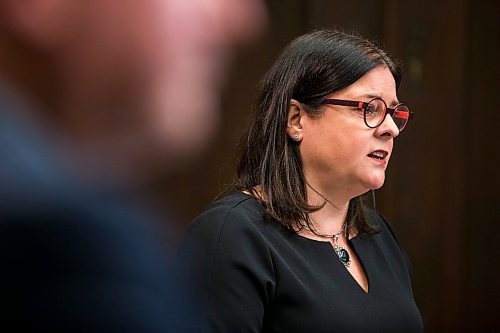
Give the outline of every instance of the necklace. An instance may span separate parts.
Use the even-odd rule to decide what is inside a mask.
[[[341,229],[338,233],[334,234],[322,234],[311,230],[315,235],[326,238],[332,239],[333,243],[333,248],[335,252],[345,267],[349,267],[351,262],[349,253],[348,252],[345,248],[338,243],[338,240],[340,236],[345,230],[344,231],[345,223],[344,223]]]
[[[313,229],[308,229],[317,236],[332,239],[333,243],[333,248],[338,257],[345,267],[349,267],[351,262],[349,253],[345,248],[338,243],[339,238],[342,233],[347,234],[345,226],[346,226],[345,222],[344,222],[341,229],[338,233],[332,234],[322,234]],[[328,200],[325,196],[320,193],[315,189],[307,182],[305,183],[317,194],[323,198],[323,199],[334,207],[338,209],[338,207]]]

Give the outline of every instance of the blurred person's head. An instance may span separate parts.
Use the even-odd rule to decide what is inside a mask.
[[[217,122],[218,96],[232,46],[253,36],[264,24],[265,14],[261,0],[1,0],[0,8],[0,79],[8,81],[40,104],[65,134],[93,155],[101,155],[113,163],[132,163],[137,160],[146,160],[152,156],[159,160],[177,160],[198,150],[209,137]]]

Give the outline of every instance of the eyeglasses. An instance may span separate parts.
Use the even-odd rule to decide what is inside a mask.
[[[388,113],[392,118],[401,133],[410,119],[413,118],[413,114],[406,105],[402,103],[398,104],[393,108],[388,108],[386,102],[380,98],[376,97],[368,102],[334,99],[325,99],[322,104],[336,105],[352,107],[358,108],[363,110],[364,123],[370,128],[375,128],[381,125]]]

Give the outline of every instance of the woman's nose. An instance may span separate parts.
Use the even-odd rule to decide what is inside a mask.
[[[377,136],[389,136],[393,138],[397,137],[400,133],[399,129],[393,119],[389,114],[386,114],[386,115],[382,123],[377,127],[375,132]]]

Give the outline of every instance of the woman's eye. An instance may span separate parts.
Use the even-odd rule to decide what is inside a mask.
[[[365,113],[368,115],[373,114],[375,112],[375,108],[373,106],[369,105],[368,105],[365,110]]]

